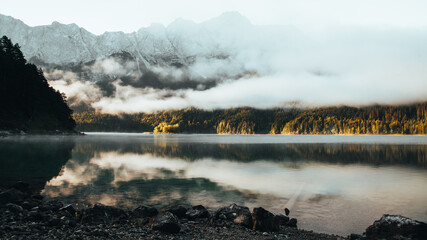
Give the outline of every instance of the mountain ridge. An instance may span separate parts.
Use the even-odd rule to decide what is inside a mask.
[[[215,56],[216,49],[209,48],[209,46],[218,45],[212,38],[212,32],[216,32],[221,29],[222,22],[234,21],[236,26],[251,26],[249,20],[238,13],[232,12],[223,14],[216,18],[198,24],[188,20],[178,19],[167,26],[160,24],[152,24],[147,27],[143,27],[131,33],[125,33],[121,31],[108,32],[98,35],[92,33],[74,23],[70,24],[63,24],[56,21],[49,25],[43,25],[31,27],[20,20],[0,13],[0,34],[8,36],[20,44],[27,59],[37,58],[48,64],[65,64],[83,62],[104,58],[119,52],[126,51],[131,53],[146,65],[160,64],[169,66],[169,62],[158,60],[163,58],[179,60],[184,65],[188,56]],[[187,36],[182,34],[183,29]],[[193,43],[197,47],[191,47]]]

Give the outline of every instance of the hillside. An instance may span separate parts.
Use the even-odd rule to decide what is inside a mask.
[[[230,134],[427,134],[427,103],[419,103],[409,105],[391,106],[345,107],[330,107],[311,109],[269,109],[263,110],[251,108],[237,108],[211,111],[194,108],[179,110],[161,111],[154,113],[123,114],[118,115],[90,112],[74,113],[78,131],[112,131],[135,132],[176,133],[207,133]]]
[[[41,133],[55,131],[73,131],[75,126],[75,122],[71,116],[72,110],[68,107],[63,94],[49,86],[48,82],[43,75],[43,72],[34,65],[27,62],[22,53],[18,44],[13,45],[9,37],[3,36],[0,40],[0,130],[9,130]]]

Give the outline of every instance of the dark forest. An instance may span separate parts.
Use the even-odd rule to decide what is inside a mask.
[[[68,106],[63,94],[49,86],[47,81],[43,74],[43,71],[34,65],[27,62],[22,53],[18,44],[14,45],[8,37],[4,36],[0,39],[0,130],[9,130],[42,133],[56,131],[72,131],[76,125],[71,115],[72,111]]]

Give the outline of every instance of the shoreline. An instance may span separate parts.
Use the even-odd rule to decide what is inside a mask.
[[[106,131],[83,131],[80,133],[87,134],[130,134],[153,135],[217,135],[222,136],[220,135],[227,136],[427,136],[427,134],[280,134],[260,133],[249,134],[227,133],[204,133],[192,132],[170,133],[165,133],[143,132],[128,132]]]
[[[54,131],[31,131],[27,132],[20,130],[0,130],[0,137],[17,136],[34,136],[38,135],[43,136],[83,136],[89,134],[100,134],[127,134],[150,135],[158,135],[160,136],[165,135],[200,135],[223,136],[382,136],[401,136],[426,137],[427,134],[308,134],[281,134],[259,133],[249,134],[227,133],[206,133],[192,132],[170,133],[165,133],[143,132],[128,132],[106,131],[79,131],[75,130],[71,131],[62,131],[58,130]]]
[[[104,135],[111,134],[123,134],[123,135],[127,134],[150,135],[166,136],[181,135],[198,135],[221,136],[279,136],[335,136],[381,136],[379,137],[388,136],[400,136],[407,137],[405,136],[422,137],[427,137],[427,134],[270,134],[266,133],[266,134],[261,133],[257,134],[243,134],[221,133],[193,133],[189,132],[183,133],[185,132],[179,133],[165,133],[143,132],[133,132],[101,131],[82,131],[81,133],[85,135],[90,134],[94,134],[92,135],[99,134],[97,135],[106,134]]]
[[[22,130],[3,130],[1,131],[0,132],[0,137],[19,136],[34,136],[38,135],[43,136],[79,136],[86,135],[85,133],[76,131],[75,130],[71,131],[62,131],[58,130],[54,131],[34,131],[26,132]]]
[[[49,200],[31,191],[28,183],[18,182],[8,188],[0,189],[0,235],[7,239],[135,239],[262,239],[370,239],[404,237],[408,239],[425,239],[427,235],[427,224],[400,216],[386,215],[367,228],[363,235],[353,234],[346,236],[341,236],[297,229],[297,219],[290,218],[290,210],[284,209],[285,214],[279,213],[273,213],[260,207],[252,210],[246,207],[233,204],[212,210],[203,206],[178,205],[170,206],[160,209],[145,205],[141,205],[132,210],[126,210],[111,206],[97,204],[93,206],[74,204],[65,205],[57,200]]]

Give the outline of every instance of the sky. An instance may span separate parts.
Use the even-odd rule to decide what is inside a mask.
[[[148,0],[77,0],[69,1],[47,0],[15,0],[2,2],[0,13],[20,19],[30,26],[46,25],[56,21],[67,24],[74,23],[96,34],[101,34],[106,31],[117,31],[132,32],[154,23],[169,24],[179,17],[198,23],[210,19],[228,11],[236,11],[247,17],[253,24],[266,25],[291,25],[301,29],[315,30],[327,28],[334,26],[374,26],[408,28],[421,28],[427,26],[427,1],[423,0],[299,0],[265,0],[261,1],[243,0]]]

